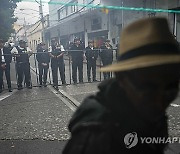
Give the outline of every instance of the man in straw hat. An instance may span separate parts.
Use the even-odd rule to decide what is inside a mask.
[[[85,99],[72,118],[69,125],[69,129],[72,135],[64,150],[64,154],[76,153],[77,154],[115,154],[119,153],[124,154],[138,154],[142,153],[147,154],[163,154],[167,143],[168,132],[166,110],[169,105],[177,96],[180,76],[180,54],[177,42],[174,38],[169,29],[167,21],[165,18],[150,18],[137,21],[131,24],[124,29],[121,36],[118,63],[102,68],[101,72],[107,72],[111,71],[115,73],[115,78],[102,82],[99,86],[99,91],[95,96],[91,96]],[[154,137],[157,142],[150,142]],[[143,138],[150,137],[148,141]]]

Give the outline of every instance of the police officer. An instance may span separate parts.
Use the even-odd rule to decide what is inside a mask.
[[[112,64],[113,58],[113,48],[110,43],[110,40],[107,39],[104,43],[100,48],[101,48],[100,52],[100,56],[102,61],[103,66],[109,65]],[[109,79],[110,77],[110,72],[103,72],[104,78],[105,79]]]
[[[18,90],[19,90],[23,89],[22,83],[25,76],[25,79],[26,87],[30,89],[32,88],[31,81],[30,67],[29,58],[32,54],[32,50],[31,50],[26,46],[26,42],[22,40],[19,41],[19,46],[14,47],[11,51],[12,55],[13,53],[16,59],[16,66],[17,76],[17,80]]]
[[[57,91],[58,89],[58,67],[59,69],[60,75],[62,83],[62,84],[66,84],[65,75],[65,68],[64,59],[63,55],[64,57],[64,51],[65,53],[64,47],[57,42],[53,40],[52,42],[52,46],[50,47],[49,54],[51,58],[51,65],[52,71],[53,81],[53,85]]]
[[[88,40],[88,46],[86,48],[85,53],[87,61],[87,70],[88,82],[91,82],[91,68],[92,70],[93,81],[96,81],[96,62],[98,55],[98,50],[94,47],[93,42],[91,39],[89,42]]]
[[[1,38],[0,41],[0,93],[2,92],[3,80],[3,75],[5,71],[5,74],[7,82],[9,92],[12,92],[11,86],[10,71],[10,64],[12,60],[11,51],[10,53],[10,48],[6,47],[4,47],[4,42]]]
[[[38,62],[39,74],[39,82],[41,88],[42,84],[43,84],[44,87],[47,87],[47,77],[49,66],[50,59],[47,48],[46,49],[46,44],[42,42],[43,43],[40,43],[37,49],[37,54],[36,58]]]
[[[79,38],[75,38],[74,40],[74,44],[72,45],[70,51],[71,49],[70,54],[72,58],[72,75],[73,81],[76,85],[77,81],[77,70],[78,68],[79,78],[79,82],[82,83],[83,83],[83,60],[85,56],[84,53],[83,49],[84,51],[84,49],[80,42],[80,39]]]

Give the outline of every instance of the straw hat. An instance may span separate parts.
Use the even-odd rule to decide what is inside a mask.
[[[118,61],[116,64],[113,64],[106,67],[101,68],[100,72],[116,72],[141,68],[159,65],[167,64],[180,63],[180,57],[179,46],[173,35],[172,35],[168,26],[168,23],[166,19],[158,17],[159,18],[154,18],[142,19],[135,22],[126,27],[122,32],[121,38],[120,41],[120,45]]]

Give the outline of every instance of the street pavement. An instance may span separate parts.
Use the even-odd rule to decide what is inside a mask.
[[[70,134],[67,129],[68,123],[77,106],[81,104],[84,98],[90,95],[94,94],[98,91],[97,86],[99,82],[79,84],[73,84],[65,86],[59,86],[60,91],[58,92],[53,89],[51,85],[48,85],[48,87],[38,87],[35,65],[31,64],[33,70],[31,73],[32,77],[33,89],[28,89],[24,88],[23,90],[19,91],[15,89],[10,93],[5,90],[0,96],[0,154],[57,154],[61,153],[63,148],[70,136]],[[177,98],[168,109],[169,123],[169,132],[170,136],[176,137],[180,137],[180,111],[180,92]],[[170,148],[166,152],[166,154],[180,154],[180,148],[179,143],[176,144],[170,144]],[[12,76],[13,88],[17,88],[16,87],[16,79],[14,67],[13,63],[11,67],[12,72]],[[66,77],[69,82],[70,77],[67,72]],[[84,69],[85,75],[86,73],[86,64],[84,64]],[[86,75],[85,76],[85,81],[87,81]],[[68,71],[68,66],[65,67]],[[69,63],[66,61],[66,65]],[[47,80],[50,82],[50,79]]]
[[[57,95],[56,93],[48,88],[43,88],[35,87],[32,89],[28,89],[24,88],[24,89],[20,91],[14,90],[13,94],[5,99],[1,100],[0,105],[0,154],[15,154],[34,153],[39,154],[60,153],[67,139],[69,139],[69,133],[67,129],[67,125],[73,112]],[[39,146],[39,149],[35,148]]]

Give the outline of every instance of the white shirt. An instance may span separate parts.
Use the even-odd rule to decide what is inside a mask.
[[[52,52],[52,46],[50,46],[48,52]]]
[[[18,54],[18,51],[16,47],[13,47],[13,49],[11,51],[12,54]],[[24,53],[33,53],[33,52],[28,46],[25,51],[24,49]],[[18,47],[22,50],[25,48],[22,48],[19,46]]]
[[[9,43],[11,46],[12,48],[14,45],[14,43]]]
[[[65,51],[64,47],[61,45],[61,51]]]
[[[1,49],[1,55],[5,55],[4,54],[3,49],[2,47]],[[0,61],[4,63],[5,61],[5,60],[4,56],[2,56],[2,61]]]
[[[64,47],[61,45],[60,44],[60,49],[61,51],[65,51]],[[48,52],[52,52],[52,45],[51,47],[50,45],[49,50]]]

